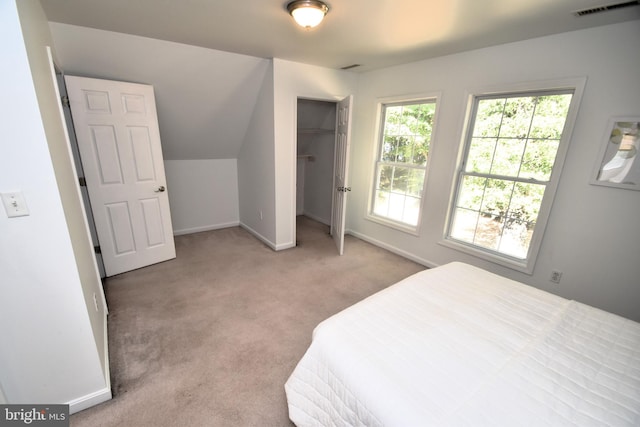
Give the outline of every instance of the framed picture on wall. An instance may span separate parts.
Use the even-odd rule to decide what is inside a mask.
[[[591,184],[636,190],[640,190],[640,156],[639,152],[640,138],[640,117],[612,117],[607,126],[601,151],[592,177]]]

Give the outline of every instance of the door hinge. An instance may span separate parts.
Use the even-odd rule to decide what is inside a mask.
[[[101,254],[101,247],[99,246],[94,246],[94,250],[95,254]]]
[[[62,96],[61,99],[62,105],[69,108],[70,106],[70,102],[69,97],[65,95],[66,96]]]
[[[86,187],[86,179],[83,177],[78,177],[79,185],[82,187]]]

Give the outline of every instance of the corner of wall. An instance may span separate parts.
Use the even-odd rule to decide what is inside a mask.
[[[275,174],[274,97],[274,77],[273,62],[271,62],[265,73],[258,98],[242,145],[237,159],[238,179],[239,213],[240,225],[249,230],[266,242],[275,242],[276,233],[275,196],[276,192]]]

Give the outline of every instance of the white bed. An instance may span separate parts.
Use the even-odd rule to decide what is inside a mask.
[[[562,298],[462,263],[451,263],[412,276],[327,319],[315,328],[311,345],[285,385],[291,420],[298,426],[518,426],[522,425],[539,426],[640,426],[640,324],[580,303]]]

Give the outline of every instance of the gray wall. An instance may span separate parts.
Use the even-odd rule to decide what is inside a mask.
[[[429,265],[438,265],[457,260],[464,261],[569,298],[577,300],[640,321],[640,229],[637,225],[640,206],[640,192],[589,185],[590,178],[604,139],[607,123],[612,115],[640,115],[640,57],[637,53],[637,43],[640,38],[639,20],[625,23],[541,38],[457,54],[367,73],[360,77],[354,120],[353,144],[351,154],[351,185],[354,190],[350,195],[348,210],[348,227],[352,233]],[[526,275],[438,244],[443,236],[461,138],[468,91],[493,85],[587,76],[587,82],[555,200],[533,274]],[[366,220],[376,140],[375,127],[377,97],[440,91],[441,101],[423,209],[422,225],[418,237]],[[551,270],[564,272],[560,285],[549,282]]]
[[[187,234],[239,225],[239,207],[236,159],[204,159],[202,160],[164,160],[165,168],[173,227],[175,235]]]
[[[0,42],[3,58],[9,66],[2,67],[0,82],[4,96],[15,101],[0,104],[0,126],[3,131],[3,142],[0,146],[0,192],[22,190],[30,212],[27,217],[7,218],[2,209],[0,216],[0,270],[4,273],[0,282],[0,324],[4,325],[0,350],[0,383],[6,399],[11,403],[69,403],[73,412],[111,397],[107,361],[106,332],[106,308],[102,303],[102,288],[96,267],[70,151],[67,140],[46,47],[52,44],[46,19],[38,0],[0,1]],[[93,301],[95,294],[98,302],[97,310]]]
[[[243,227],[251,232],[275,250],[276,242],[275,181],[275,150],[274,127],[274,77],[273,64],[270,63],[261,82],[261,87],[249,125],[246,136],[238,157],[238,177],[240,222]]]

